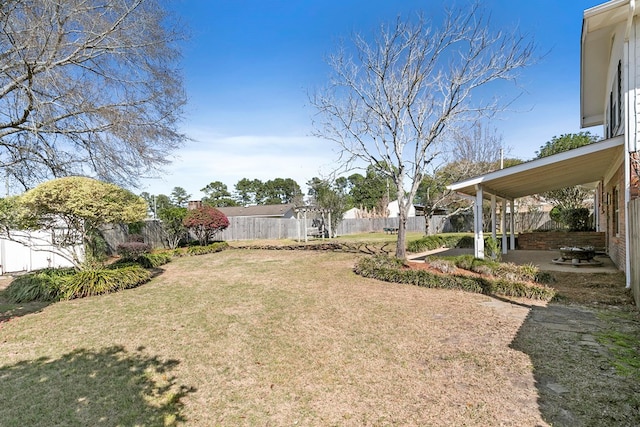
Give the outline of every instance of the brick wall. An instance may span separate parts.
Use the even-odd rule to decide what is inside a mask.
[[[577,247],[592,246],[597,249],[604,249],[606,241],[605,232],[536,232],[532,233],[518,233],[518,249],[525,250],[555,250],[566,246]]]
[[[604,188],[605,194],[603,199],[605,211],[607,239],[607,253],[616,266],[624,271],[626,266],[625,261],[626,254],[625,247],[625,207],[624,164],[622,164],[608,182],[605,183]],[[614,208],[617,206],[617,214]],[[616,220],[618,224],[616,227]]]

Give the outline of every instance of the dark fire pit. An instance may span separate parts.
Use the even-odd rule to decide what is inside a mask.
[[[561,257],[553,260],[554,263],[559,264],[572,265],[576,266],[597,265],[603,264],[600,261],[594,260],[595,254],[595,249],[592,247],[561,247],[560,249]]]

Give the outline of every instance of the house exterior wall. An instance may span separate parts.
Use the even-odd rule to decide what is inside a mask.
[[[606,234],[607,253],[616,266],[623,271],[625,270],[626,251],[625,246],[625,215],[624,208],[625,204],[624,187],[624,162],[617,167],[617,168],[611,177],[605,181],[602,186],[604,194],[602,198],[603,202],[601,209],[601,230],[604,230]]]

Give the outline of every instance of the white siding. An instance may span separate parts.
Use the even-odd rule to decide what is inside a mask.
[[[630,38],[630,52],[632,56],[629,60],[629,64],[630,70],[629,75],[631,80],[629,90],[630,94],[629,103],[632,107],[629,113],[629,127],[628,132],[630,136],[629,142],[630,146],[630,151],[637,151],[640,146],[638,139],[640,136],[637,131],[640,127],[640,116],[634,113],[640,110],[640,22],[636,16]]]

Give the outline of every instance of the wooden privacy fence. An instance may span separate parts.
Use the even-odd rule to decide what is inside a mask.
[[[386,228],[398,228],[398,218],[359,218],[357,219],[345,219],[340,222],[337,227],[337,235],[346,235],[382,231]],[[407,218],[406,229],[408,231],[412,231],[425,232],[425,217],[421,216]]]
[[[640,307],[640,199],[633,199],[629,205],[629,225],[630,253],[628,254],[630,262],[630,269],[631,285],[635,301],[637,306]]]
[[[253,240],[303,239],[312,227],[312,218],[308,218],[305,226],[304,219],[282,218],[228,217],[230,224],[228,228],[217,235],[216,239],[228,241]],[[382,232],[385,228],[398,228],[398,218],[359,218],[342,220],[334,231],[338,235],[345,235],[375,232]],[[430,218],[429,229],[429,234],[435,234],[445,232],[472,232],[472,217],[468,215],[460,215],[452,217],[438,215]],[[555,224],[551,224],[548,214],[536,215],[529,217],[525,214],[518,214],[516,218],[516,233],[537,228],[556,229]],[[154,247],[162,247],[167,244],[164,240],[160,220],[148,220],[140,231],[144,238],[145,242],[151,243]],[[102,230],[109,252],[114,254],[118,244],[126,241],[128,231],[126,226],[116,225],[111,225]],[[414,232],[425,232],[425,216],[420,216],[407,218],[407,231]],[[486,227],[490,226],[490,222],[485,221]]]

